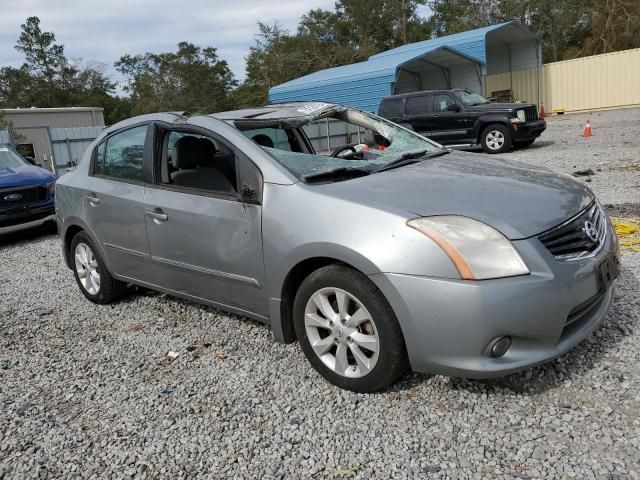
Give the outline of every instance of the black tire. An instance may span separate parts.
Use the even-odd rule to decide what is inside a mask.
[[[534,143],[535,139],[529,139],[531,140],[519,141],[513,141],[513,146],[516,148],[524,148],[528,147]]]
[[[363,274],[345,266],[335,264],[318,269],[307,277],[300,286],[296,294],[293,309],[295,331],[303,352],[313,367],[329,382],[341,388],[362,393],[374,392],[385,388],[401,376],[408,368],[406,349],[402,332],[394,312],[380,290]],[[314,350],[310,342],[305,325],[305,310],[313,295],[323,289],[333,288],[342,290],[357,299],[370,315],[372,326],[367,321],[362,324],[376,332],[379,344],[376,362],[368,373],[356,378],[346,376],[339,374],[327,366]],[[344,342],[351,341],[350,346],[346,347],[348,352],[350,365],[347,371],[358,369],[353,352],[352,338],[347,336]],[[351,307],[355,309],[359,306],[352,302]],[[372,354],[365,348],[365,352]]]
[[[481,145],[484,151],[485,152],[491,154],[503,153],[511,149],[512,144],[510,131],[506,126],[499,124],[491,124],[484,129],[481,135]],[[501,143],[492,141],[492,138],[500,137],[498,136],[501,135],[502,139]]]
[[[94,303],[101,304],[106,304],[118,300],[125,294],[127,284],[113,278],[106,266],[103,259],[91,238],[84,232],[80,232],[73,237],[70,248],[70,256],[73,267],[74,276],[81,291],[87,299]],[[97,271],[99,275],[99,286],[96,293],[90,293],[82,283],[76,264],[75,255],[76,249],[81,243],[89,247],[97,264]]]

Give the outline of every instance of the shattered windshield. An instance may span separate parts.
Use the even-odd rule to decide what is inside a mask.
[[[468,107],[471,106],[483,104],[490,103],[486,98],[479,94],[471,92],[467,90],[459,90],[453,92],[463,104]]]
[[[324,176],[328,173],[351,171],[363,174],[373,173],[392,163],[398,163],[408,158],[419,159],[441,151],[442,147],[415,133],[374,115],[342,106],[316,103],[299,105],[298,115],[285,118],[263,118],[269,114],[234,121],[234,125],[290,171],[299,178],[307,180],[311,177]]]

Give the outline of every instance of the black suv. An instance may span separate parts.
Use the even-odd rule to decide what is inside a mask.
[[[415,92],[384,97],[380,104],[378,114],[383,117],[420,133],[443,145],[466,147],[480,144],[486,153],[503,153],[512,147],[525,147],[531,145],[534,141],[546,128],[546,121],[539,117],[535,105],[520,103],[492,103],[482,96],[464,89],[453,89]]]

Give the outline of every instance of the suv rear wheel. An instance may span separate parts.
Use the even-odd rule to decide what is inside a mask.
[[[364,275],[350,268],[339,265],[330,265],[313,272],[302,283],[296,295],[293,311],[296,334],[305,355],[314,368],[328,381],[342,388],[362,393],[380,390],[396,380],[407,368],[408,364],[404,339],[398,322],[393,311],[380,290]]]
[[[91,238],[84,232],[80,232],[72,240],[70,252],[72,256],[74,276],[82,292],[87,299],[98,304],[104,304],[109,303],[120,298],[124,295],[126,288],[126,284],[112,277]]]
[[[481,144],[484,152],[492,154],[507,152],[511,147],[511,134],[509,129],[503,125],[497,124],[492,124],[485,128],[481,136]]]

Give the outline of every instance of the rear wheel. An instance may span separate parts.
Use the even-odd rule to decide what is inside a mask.
[[[294,324],[301,347],[312,366],[328,381],[342,388],[359,392],[373,392],[388,386],[407,369],[407,356],[401,329],[393,311],[379,289],[364,275],[347,267],[331,264],[314,272],[302,282],[294,302]]]
[[[103,304],[109,303],[120,298],[124,295],[126,288],[126,284],[113,278],[107,268],[95,245],[89,236],[85,232],[80,232],[73,238],[70,251],[72,256],[74,276],[80,288],[85,297],[94,303]]]
[[[511,134],[509,129],[503,125],[497,124],[493,124],[486,127],[481,136],[481,144],[484,151],[491,154],[498,153],[502,153],[508,151],[511,147]]]

